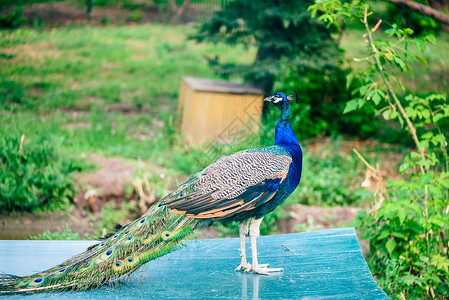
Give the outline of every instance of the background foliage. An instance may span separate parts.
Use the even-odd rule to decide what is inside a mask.
[[[54,149],[52,139],[44,138],[25,138],[21,144],[21,138],[19,134],[10,133],[6,135],[3,135],[0,141],[0,193],[1,197],[0,206],[0,210],[5,211],[13,211],[17,210],[28,211],[66,209],[74,195],[73,172],[82,170],[85,165],[81,160],[63,156]]]
[[[409,133],[415,144],[415,150],[409,153],[400,167],[402,178],[398,180],[390,180],[384,187],[380,181],[375,200],[376,204],[372,210],[362,211],[359,217],[358,224],[365,237],[369,238],[371,253],[369,261],[372,272],[378,276],[378,283],[394,298],[444,298],[449,292],[448,272],[449,266],[448,248],[449,213],[447,209],[449,202],[449,176],[447,148],[447,132],[440,130],[449,117],[449,108],[446,95],[433,94],[423,98],[411,93],[399,99],[393,85],[400,86],[400,80],[394,72],[412,72],[411,63],[416,60],[425,63],[418,53],[426,51],[426,41],[435,42],[434,37],[414,38],[409,37],[415,32],[408,28],[402,29],[394,23],[385,33],[393,40],[379,39],[375,40],[373,36],[379,25],[371,25],[368,18],[370,14],[370,7],[357,0],[350,3],[343,3],[339,1],[318,1],[311,8],[315,16],[333,26],[341,26],[341,22],[350,22],[352,17],[361,18],[366,29],[365,36],[369,51],[366,59],[360,59],[365,63],[365,67],[354,72],[348,76],[349,83],[354,76],[360,79],[361,85],[355,89],[354,95],[359,97],[347,102],[345,112],[350,112],[367,105],[373,107],[377,115],[382,115],[385,120],[396,120],[404,131]]]

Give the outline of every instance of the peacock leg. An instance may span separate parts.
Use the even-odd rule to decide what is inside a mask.
[[[251,269],[251,265],[248,264],[246,258],[246,249],[245,242],[246,236],[249,231],[249,227],[248,229],[250,219],[243,221],[239,224],[240,249],[241,253],[240,255],[241,257],[241,264],[234,270],[237,271],[241,270],[248,271]]]
[[[257,251],[257,243],[256,239],[260,234],[260,225],[263,219],[264,218],[259,218],[261,219],[252,219],[251,224],[250,222],[249,232],[251,244],[252,256],[252,260],[251,271],[256,274],[269,275],[271,271],[272,272],[276,272],[283,271],[283,268],[268,268],[269,264],[259,264],[258,262]]]

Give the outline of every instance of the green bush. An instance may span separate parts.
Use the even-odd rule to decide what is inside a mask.
[[[128,16],[127,21],[130,22],[138,22],[142,20],[143,14],[141,10],[140,9],[136,9]]]
[[[395,91],[393,83],[401,84],[395,72],[412,72],[410,65],[415,60],[425,63],[423,59],[415,54],[425,52],[427,41],[435,43],[435,37],[411,38],[414,32],[408,28],[402,29],[394,23],[385,33],[390,36],[392,40],[374,39],[375,30],[368,21],[369,7],[357,0],[347,3],[336,0],[330,1],[316,0],[316,4],[310,8],[319,19],[340,27],[340,21],[356,18],[361,19],[366,30],[364,36],[368,44],[368,56],[360,61],[367,62],[365,68],[354,72],[348,78],[349,83],[355,76],[362,84],[353,93],[357,98],[347,102],[345,112],[351,112],[366,106],[373,108],[385,120],[394,120],[412,139],[416,150],[410,152],[400,167],[401,179],[389,181],[384,188],[380,183],[375,195],[373,208],[368,211],[361,211],[358,220],[358,226],[365,238],[369,238],[371,252],[367,262],[381,287],[394,299],[444,299],[449,293],[449,258],[448,254],[449,236],[449,159],[447,149],[447,130],[441,130],[449,118],[449,106],[447,96],[435,94],[422,97],[415,95],[408,95],[400,99]],[[381,178],[381,173],[377,170],[376,178]]]
[[[24,19],[22,17],[23,6],[19,6],[15,8],[15,9],[8,13],[3,15],[0,15],[0,29],[7,28],[15,28],[19,27],[24,23]]]
[[[79,171],[84,167],[80,160],[69,158],[58,153],[54,147],[51,139],[45,137],[37,138],[32,137],[30,138],[26,137],[21,144],[21,135],[8,133],[0,141],[0,211],[29,211],[58,210],[67,208],[74,195],[75,188],[72,182],[73,176],[73,172]]]

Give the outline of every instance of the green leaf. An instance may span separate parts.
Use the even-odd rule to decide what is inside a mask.
[[[394,60],[399,67],[404,71],[408,68],[407,67],[405,63],[402,59],[398,57],[394,57]]]
[[[386,229],[384,229],[381,233],[376,239],[379,240],[385,239],[386,237],[390,236],[390,231]]]
[[[355,72],[351,72],[347,75],[346,82],[346,87],[348,90],[350,86],[355,75]]]
[[[381,97],[379,93],[375,93],[372,98],[373,102],[377,105],[380,103],[381,99]]]
[[[425,39],[433,44],[436,44],[436,40],[434,35],[429,35],[423,38],[425,38]]]
[[[414,40],[415,46],[417,47],[420,52],[424,52],[425,50],[426,45],[425,44],[425,40],[421,38],[417,38],[415,39]]]
[[[419,56],[415,56],[415,57],[423,66],[427,68],[428,67],[427,62],[425,59]]]
[[[437,143],[439,143],[443,145],[445,145],[446,141],[446,139],[444,135],[443,134],[439,134],[435,136],[434,139]]]
[[[364,97],[368,89],[369,85],[364,85],[366,86],[361,86],[359,91],[360,95],[360,96]]]
[[[400,223],[402,225],[407,215],[404,209],[400,209],[398,212]]]
[[[440,120],[444,118],[444,115],[440,113],[435,113],[435,115],[433,117],[433,122],[436,123]]]
[[[389,120],[390,118],[390,109],[385,110],[382,114],[382,116],[383,116],[385,120]]]
[[[433,179],[433,172],[428,172],[421,176],[420,180],[420,184],[423,185],[429,184]]]
[[[391,256],[391,255],[396,247],[397,243],[396,243],[395,239],[391,239],[389,240],[388,240],[386,244],[386,248],[390,256]]]
[[[391,234],[395,237],[405,240],[407,239],[407,236],[405,234],[398,232],[394,232]]]
[[[358,107],[359,99],[354,99],[347,102],[344,110],[343,113],[344,114],[348,113],[357,109]]]

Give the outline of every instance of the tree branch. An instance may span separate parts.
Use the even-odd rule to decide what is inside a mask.
[[[422,14],[430,17],[439,22],[449,25],[449,15],[442,12],[429,6],[424,5],[416,2],[415,1],[405,0],[383,0],[392,3],[399,6],[404,6],[408,8],[416,11]]]
[[[377,70],[380,75],[389,95],[393,99],[396,106],[401,114],[403,118],[406,122],[408,129],[415,143],[416,147],[420,153],[424,161],[425,159],[425,155],[424,150],[420,142],[416,133],[416,129],[407,114],[401,103],[397,97],[389,81],[384,73],[379,57],[380,56],[377,49],[374,44],[374,40],[372,36],[373,30],[370,28],[367,20],[368,14],[367,8],[365,8],[363,23],[364,23],[366,29],[366,33],[370,47],[371,51],[371,55],[374,61],[374,65],[376,66]],[[425,171],[421,164],[421,171],[424,175]]]

